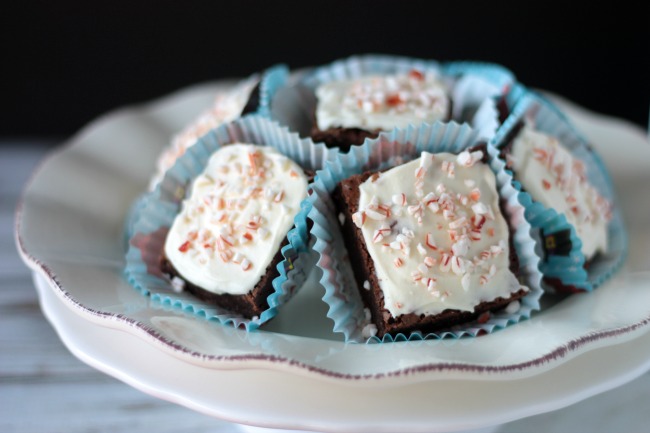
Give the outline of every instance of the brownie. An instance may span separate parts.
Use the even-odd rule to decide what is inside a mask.
[[[499,157],[503,160],[507,162],[507,156],[512,150],[512,146],[515,139],[519,134],[524,126],[524,122],[521,120],[519,120],[506,135],[499,148]],[[512,169],[511,168],[508,164],[508,168]]]
[[[314,120],[310,136],[314,142],[323,142],[328,147],[338,147],[341,151],[346,152],[353,146],[363,144],[368,137],[370,139],[377,138],[382,130],[377,129],[371,131],[360,128],[352,128],[334,127],[324,130],[320,130],[317,125],[314,114]],[[453,102],[450,99],[449,112],[444,121],[448,121],[451,119],[452,107]]]
[[[330,128],[326,130],[321,130],[314,126],[311,132],[311,138],[316,142],[321,142],[325,143],[327,147],[339,147],[341,151],[346,152],[354,145],[362,145],[366,138],[376,138],[381,131],[378,130],[370,131],[358,128]]]
[[[569,231],[549,232],[540,231],[541,243],[543,255],[543,260],[548,260],[548,255],[569,255],[573,248]],[[506,135],[499,147],[499,158],[506,162],[506,166],[513,172],[513,178],[517,181],[517,173],[508,161],[514,141],[521,132],[525,125],[524,120],[519,120]],[[562,293],[577,293],[584,292],[584,289],[573,285],[564,283],[561,279],[543,275],[542,280],[549,286]],[[583,267],[587,270],[591,263],[598,258],[601,253],[597,252],[592,258],[586,258]],[[526,193],[526,188],[520,182],[520,189]],[[552,249],[549,245],[553,245]]]
[[[506,121],[509,116],[511,111],[506,99],[507,93],[501,95],[497,100],[496,105],[498,113],[499,123],[502,124]]]
[[[386,334],[394,335],[399,333],[408,334],[414,331],[420,331],[424,333],[434,332],[459,324],[477,319],[482,320],[486,318],[486,313],[496,311],[505,307],[512,302],[520,299],[529,292],[523,288],[506,298],[498,298],[478,304],[472,312],[448,309],[436,315],[429,315],[409,313],[393,317],[384,306],[383,293],[380,287],[374,264],[366,245],[361,229],[354,224],[352,216],[358,209],[360,194],[359,186],[378,172],[366,172],[361,174],[352,176],[340,182],[333,193],[333,199],[339,213],[343,215],[342,232],[357,285],[365,305],[371,312],[372,322],[377,328],[377,336],[381,337]],[[510,228],[509,242],[510,246],[510,270],[517,276],[519,267],[517,255],[512,242],[512,228]],[[501,205],[503,213],[503,203]]]
[[[280,247],[280,248],[271,261],[261,279],[249,293],[241,295],[221,294],[217,294],[206,290],[185,280],[176,270],[169,260],[163,255],[161,262],[161,268],[162,272],[172,278],[177,277],[183,280],[185,284],[183,290],[187,291],[202,301],[216,305],[230,311],[239,313],[244,317],[251,319],[256,316],[259,317],[261,313],[269,308],[267,300],[268,296],[272,294],[274,290],[272,282],[280,274],[276,267],[283,259],[281,251],[284,246],[288,244],[288,239],[285,238]]]
[[[175,268],[162,251],[160,261],[161,271],[171,279],[175,278],[179,278],[184,282],[183,289],[197,298],[205,302],[216,305],[232,312],[238,313],[249,319],[260,316],[262,312],[269,308],[267,299],[274,291],[273,280],[281,274],[276,267],[283,259],[282,248],[289,243],[289,239],[285,237],[276,253],[271,260],[266,269],[257,283],[248,293],[240,295],[234,295],[226,293],[222,294],[217,294],[192,283],[184,278]],[[307,178],[308,183],[312,181],[315,175],[314,171],[302,169]],[[307,220],[308,228],[313,222]]]
[[[323,142],[329,147],[337,147],[346,152],[353,146],[363,144],[366,138],[376,138],[383,129],[376,129],[370,130],[359,127],[345,127],[333,125],[329,128],[323,130],[319,129],[315,110],[312,114],[312,128],[310,134],[312,139],[316,142]],[[441,121],[449,121],[452,117],[452,112],[453,103],[447,89],[448,111]],[[393,129],[389,127],[387,130]]]

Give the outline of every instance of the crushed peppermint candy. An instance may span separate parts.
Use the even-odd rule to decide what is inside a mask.
[[[177,276],[174,276],[171,280],[171,285],[174,291],[178,293],[182,292],[184,290],[185,286],[185,280]]]
[[[471,167],[477,162],[482,160],[484,156],[483,151],[479,150],[471,152],[467,150],[465,150],[458,155],[456,160],[458,164],[467,167]]]
[[[368,339],[366,338],[371,338],[377,335],[378,330],[375,324],[366,324],[362,329],[362,337]]]
[[[517,179],[535,200],[564,214],[568,221],[575,229],[578,236],[582,241],[582,252],[588,259],[598,252],[607,252],[608,236],[607,226],[612,217],[612,205],[590,182],[587,176],[585,163],[578,158],[556,138],[536,130],[532,121],[526,121],[513,143],[511,151],[507,156]]]
[[[461,304],[470,312],[483,299],[506,297],[521,287],[510,270],[507,238],[509,234],[507,224],[500,211],[494,175],[486,164],[480,163],[484,157],[483,150],[463,151],[459,155],[423,153],[420,159],[384,172],[376,182],[365,182],[360,185],[360,203],[353,219],[364,235],[368,249],[373,259],[386,307],[394,317],[405,312],[425,313],[440,312],[452,305],[457,310]],[[406,212],[400,214],[395,210],[405,208]],[[400,173],[391,178],[392,171]]]
[[[177,271],[194,284],[209,291],[230,293],[230,283],[223,283],[225,277],[237,268],[248,277],[236,272],[231,275],[244,283],[232,283],[232,290],[246,292],[255,286],[259,277],[277,251],[281,240],[270,236],[271,232],[288,231],[293,224],[293,217],[301,201],[307,194],[307,178],[296,164],[273,149],[249,144],[234,143],[223,147],[212,155],[203,173],[196,178],[191,189],[191,197],[186,199],[168,234],[165,246],[165,254]]]
[[[434,71],[414,69],[410,71],[388,75],[371,75],[349,80],[336,80],[322,84],[316,90],[317,101],[316,116],[319,129],[324,130],[334,126],[359,127],[388,130],[398,126],[404,127],[410,123],[433,122],[448,118],[450,105],[446,86]]]

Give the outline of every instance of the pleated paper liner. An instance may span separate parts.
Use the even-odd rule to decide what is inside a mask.
[[[340,230],[337,212],[330,195],[340,181],[352,175],[371,170],[388,168],[419,157],[422,151],[457,153],[478,143],[478,132],[466,125],[436,123],[403,129],[395,129],[352,149],[346,154],[340,154],[323,169],[318,171],[309,200],[312,206],[308,216],[313,222],[312,233],[316,240],[314,248],[318,255],[318,266],[322,272],[321,283],[325,289],[324,301],[329,305],[328,317],[333,321],[333,332],[342,333],[347,342],[385,342],[428,339],[474,337],[481,334],[493,332],[530,317],[531,313],[540,308],[539,299],[542,294],[540,286],[541,275],[537,267],[539,258],[535,250],[535,242],[530,233],[530,226],[523,217],[524,208],[519,201],[519,192],[513,188],[511,176],[503,170],[497,171],[497,186],[501,198],[507,202],[508,220],[515,233],[513,239],[520,263],[521,276],[530,291],[521,301],[519,310],[513,313],[503,311],[492,313],[486,323],[472,322],[434,333],[424,334],[416,332],[410,334],[386,335],[380,339],[376,337],[365,339],[362,334],[363,328],[368,322]]]
[[[268,119],[258,115],[252,115],[233,121],[209,132],[187,151],[166,174],[161,183],[151,192],[142,197],[136,208],[135,220],[127,254],[125,274],[128,280],[139,292],[155,301],[197,316],[252,331],[278,314],[278,309],[299,289],[313,266],[313,254],[309,247],[309,237],[307,221],[308,204],[305,200],[294,219],[294,226],[287,234],[288,244],[281,249],[283,258],[277,266],[279,274],[273,281],[273,292],[267,299],[269,307],[258,317],[250,319],[212,304],[201,301],[188,293],[174,291],[170,281],[160,271],[160,258],[166,233],[180,209],[181,204],[193,179],[203,171],[211,154],[220,148],[231,143],[239,142],[270,146],[308,170],[315,170],[322,167],[332,150],[314,144],[309,140],[304,140]]]
[[[540,239],[543,259],[540,266],[544,276],[545,290],[562,292],[590,291],[599,286],[621,267],[627,253],[627,236],[611,179],[600,156],[591,148],[585,138],[556,106],[539,94],[520,87],[518,91],[522,92],[510,115],[498,132],[492,143],[498,150],[507,145],[514,138],[515,128],[526,118],[532,119],[537,130],[554,137],[578,159],[585,164],[588,181],[600,194],[612,204],[612,217],[607,226],[608,244],[607,253],[599,253],[588,261],[582,252],[582,242],[577,235],[575,228],[569,223],[564,215],[534,200],[516,179],[515,172],[513,186],[521,192],[526,218],[532,225]],[[499,163],[505,170],[505,160]]]
[[[431,71],[438,75],[449,90],[452,106],[452,120],[459,123],[466,122],[476,129],[479,136],[487,140],[493,137],[499,124],[499,117],[496,105],[504,90],[514,83],[514,76],[507,69],[493,64],[474,62],[462,62],[440,63],[436,61],[384,55],[362,55],[339,60],[327,65],[315,68],[305,73],[301,80],[294,84],[279,90],[273,102],[272,117],[304,137],[310,136],[314,121],[314,115],[317,102],[315,92],[321,84],[339,80],[354,79],[369,75],[382,75],[406,73],[414,69],[420,71]]]

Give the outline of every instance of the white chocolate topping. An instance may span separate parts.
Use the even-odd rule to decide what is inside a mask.
[[[352,218],[360,228],[373,261],[386,308],[393,317],[409,313],[435,315],[447,309],[471,311],[480,303],[508,296],[522,288],[510,269],[508,226],[500,211],[495,176],[486,164],[478,163],[483,157],[482,151],[463,152],[459,155],[444,153],[434,154],[423,152],[420,158],[370,178],[360,185],[359,211]]]
[[[369,130],[390,130],[396,127],[405,127],[411,124],[417,125],[424,122],[431,123],[448,118],[450,103],[445,86],[434,73],[428,71],[424,73],[413,69],[410,73],[381,76],[375,75],[349,80],[333,81],[322,85],[315,91],[318,101],[316,116],[318,128],[324,130],[335,127],[358,128]]]
[[[227,91],[217,94],[212,107],[202,113],[190,124],[184,128],[181,132],[174,136],[170,144],[160,155],[156,165],[157,171],[151,181],[150,189],[153,189],[162,179],[166,171],[171,168],[177,159],[181,156],[203,136],[212,129],[217,127],[224,123],[234,120],[240,116],[249,99],[254,88],[259,83],[259,78],[253,76]]]
[[[165,245],[165,255],[184,279],[206,290],[219,294],[227,293],[237,295],[248,293],[260,280],[293,224],[293,220],[300,208],[300,204],[307,194],[307,179],[303,171],[296,163],[269,147],[238,143],[225,146],[212,155],[204,172],[195,179],[192,185],[191,196],[185,201],[168,234]]]
[[[509,159],[516,177],[535,200],[565,215],[568,222],[575,228],[577,235],[582,240],[582,252],[588,260],[598,252],[605,252],[607,248],[607,225],[611,217],[611,205],[586,179],[584,163],[577,159],[555,138],[535,130],[530,124],[526,123],[514,141]]]

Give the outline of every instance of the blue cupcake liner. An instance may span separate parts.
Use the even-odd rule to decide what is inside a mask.
[[[443,63],[442,67],[444,75],[452,76],[477,75],[498,87],[502,92],[516,82],[515,76],[511,71],[504,67],[494,63],[471,61],[456,61]]]
[[[278,99],[282,96],[282,100],[273,108],[272,117],[304,136],[309,136],[313,123],[313,115],[316,105],[315,89],[321,84],[336,80],[351,79],[371,74],[385,74],[404,73],[413,69],[435,71],[448,86],[452,100],[453,120],[457,122],[466,122],[479,131],[478,135],[487,140],[493,137],[499,124],[496,102],[506,88],[515,82],[514,77],[507,69],[492,64],[473,62],[440,63],[436,61],[395,56],[371,54],[338,60],[328,65],[317,67],[307,73],[294,85],[277,93]]]
[[[287,66],[283,64],[275,65],[263,71],[259,87],[260,93],[259,105],[255,113],[267,118],[271,118],[271,106],[274,96],[280,88],[281,88],[285,85],[289,78],[289,70]]]
[[[526,96],[530,91],[527,87],[522,84],[518,82],[513,82],[507,89],[503,96],[504,103],[505,103],[510,113],[520,100]]]
[[[515,232],[513,240],[520,259],[520,271],[530,291],[521,301],[521,308],[515,313],[498,312],[492,314],[488,322],[481,324],[475,322],[457,326],[441,332],[423,334],[418,332],[363,339],[362,334],[363,326],[368,323],[364,313],[364,305],[360,296],[341,233],[336,208],[330,196],[338,182],[354,174],[396,165],[419,157],[422,151],[457,153],[476,144],[478,140],[478,133],[467,125],[452,123],[446,124],[423,125],[381,133],[377,139],[367,141],[361,146],[354,147],[348,154],[337,154],[335,159],[328,161],[324,169],[317,171],[317,175],[311,186],[312,193],[308,199],[311,205],[308,216],[313,222],[311,233],[316,241],[313,249],[318,255],[317,265],[321,272],[321,284],[325,289],[324,301],[330,306],[327,315],[333,322],[333,332],[342,333],[346,342],[386,343],[396,341],[470,337],[493,332],[530,317],[532,312],[540,309],[539,300],[543,292],[540,287],[541,275],[538,269],[539,258],[535,248],[536,244],[530,233],[531,227],[523,217],[524,208],[519,202],[519,194],[512,186],[511,175],[502,170],[497,171],[497,185],[502,198],[507,200],[513,215],[507,215]],[[491,161],[491,169],[495,169]]]
[[[260,115],[249,115],[214,129],[204,136],[182,156],[166,174],[161,183],[151,192],[143,196],[134,206],[134,221],[126,258],[125,274],[130,284],[145,296],[150,296],[152,300],[200,317],[252,331],[276,315],[279,307],[289,299],[302,285],[313,265],[313,254],[309,247],[309,236],[307,224],[307,215],[311,206],[304,200],[294,220],[294,226],[287,234],[288,244],[281,249],[283,260],[276,266],[280,274],[272,282],[274,291],[267,299],[269,308],[258,317],[251,320],[211,304],[203,302],[187,293],[174,291],[169,280],[161,274],[158,261],[166,233],[180,209],[181,203],[193,179],[203,171],[211,154],[224,145],[235,142],[242,142],[270,146],[287,156],[306,169],[315,170],[323,166],[331,151],[323,146],[314,145],[310,140],[302,140],[295,134]]]
[[[516,86],[517,100],[511,114],[502,126],[490,144],[495,147],[494,151],[506,144],[511,131],[525,116],[532,115],[536,129],[555,137],[577,158],[586,165],[588,180],[595,189],[613,205],[612,219],[608,226],[609,247],[606,254],[598,254],[589,262],[589,266],[585,268],[586,258],[581,251],[582,243],[578,237],[574,228],[566,219],[564,215],[535,201],[528,192],[523,191],[521,184],[515,180],[512,185],[521,193],[521,201],[526,208],[526,218],[539,233],[541,246],[551,237],[562,240],[565,252],[561,255],[546,251],[540,267],[545,279],[558,279],[564,287],[558,287],[557,291],[564,291],[571,287],[570,291],[590,291],[602,284],[621,267],[627,254],[628,244],[627,235],[610,176],[601,158],[589,145],[585,137],[573,126],[569,120],[556,106],[543,96],[522,86]],[[545,284],[545,288],[552,292],[556,290],[551,284]]]

